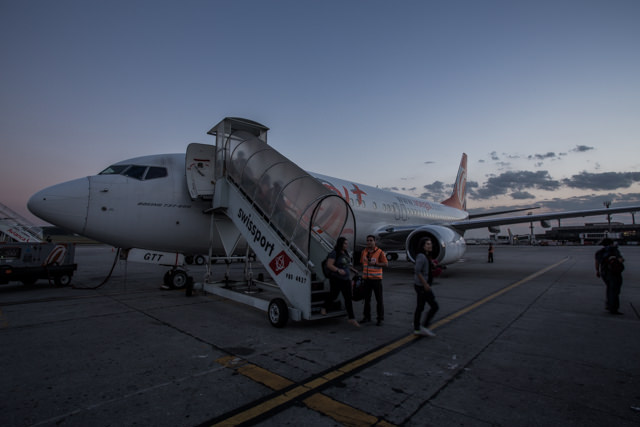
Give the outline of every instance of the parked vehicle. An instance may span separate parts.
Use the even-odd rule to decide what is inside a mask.
[[[77,264],[74,263],[75,251],[75,245],[70,243],[54,243],[45,242],[41,243],[0,243],[0,284],[6,284],[11,281],[20,281],[26,285],[32,285],[38,280],[47,280],[56,286],[68,286],[71,282],[73,274],[77,269]]]

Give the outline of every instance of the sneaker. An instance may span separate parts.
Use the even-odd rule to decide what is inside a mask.
[[[415,335],[423,335],[422,331],[418,329],[419,330],[414,330],[413,333]]]
[[[371,321],[371,319],[366,317],[363,317],[360,321],[360,323],[366,323]]]
[[[349,323],[354,326],[356,327],[360,327],[360,324],[354,319],[348,319],[348,323]]]
[[[429,329],[423,326],[423,327],[420,328],[421,334],[425,336],[434,337],[437,335]]]

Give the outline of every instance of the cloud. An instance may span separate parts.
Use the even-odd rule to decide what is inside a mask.
[[[545,154],[539,154],[529,155],[528,158],[530,160],[538,160],[540,161],[548,159],[552,159],[556,158],[556,154],[553,152],[548,152]]]
[[[535,161],[535,166],[540,168],[545,160],[558,160],[569,155],[569,153],[565,152],[556,153],[556,152],[537,153],[533,154],[525,155],[510,153],[502,153],[500,156],[496,151],[492,151],[489,155],[491,161],[496,162],[501,167],[509,167],[510,163],[502,162],[500,158],[504,158],[511,160],[526,159],[530,161]],[[594,147],[583,145],[577,145],[568,151],[571,153],[583,153],[594,149]],[[486,160],[479,160],[480,163],[484,163]]]
[[[436,181],[431,184],[424,185],[424,188],[430,191],[443,191],[445,184],[441,181]]]
[[[536,201],[535,205],[541,207],[533,213],[573,211],[580,210],[599,209],[604,207],[603,203],[607,201],[613,201],[612,207],[637,206],[640,202],[640,193],[629,193],[625,194],[617,193],[609,193],[605,195],[597,195],[579,196],[567,198],[556,198],[540,201]],[[552,226],[582,225],[586,223],[599,222],[606,222],[606,216],[588,216],[590,217],[570,218],[551,222]],[[475,214],[500,211],[516,208],[520,208],[531,207],[531,204],[523,204],[515,206],[511,205],[493,206],[490,208],[470,209],[470,213]],[[630,223],[632,218],[631,214],[627,213],[623,214],[612,214],[612,220]],[[519,227],[522,233],[526,229],[524,225],[514,225],[509,227],[516,230]],[[539,223],[534,223],[537,228]]]
[[[614,190],[620,188],[628,188],[636,182],[640,182],[640,172],[615,172],[591,173],[584,171],[579,174],[574,175],[570,178],[563,180],[564,185],[572,188],[596,190]]]
[[[419,197],[423,198],[440,200],[445,198],[452,189],[452,185],[445,184],[441,181],[436,181],[431,184],[424,185],[423,188],[428,191],[421,194]]]
[[[532,194],[528,192],[524,191],[517,191],[510,194],[512,198],[518,200],[531,199],[535,199],[536,197]]]
[[[500,196],[507,195],[516,200],[528,200],[537,198],[530,190],[556,191],[562,187],[568,187],[582,190],[607,191],[630,188],[634,183],[640,182],[640,172],[620,172],[592,173],[584,172],[560,181],[553,179],[547,171],[508,171],[500,174],[489,176],[485,183],[481,185],[475,181],[468,181],[466,186],[468,197],[474,200],[485,200]],[[437,181],[422,187],[427,191],[418,197],[438,200],[448,197],[452,189],[452,185],[445,184],[441,181]],[[586,199],[592,201],[595,196],[591,195]],[[617,198],[622,196],[618,193]]]
[[[478,188],[479,187],[479,183],[476,181],[469,180],[468,182],[467,180],[467,184],[466,186],[467,190],[472,189]]]
[[[640,202],[640,193],[607,193],[609,194],[580,196],[565,198],[555,198],[536,203],[538,205],[550,211],[569,210],[598,209],[604,207],[604,202],[612,201],[612,207],[619,207],[631,205],[638,205]]]
[[[474,199],[487,199],[498,196],[513,193],[520,199],[524,195],[523,191],[527,189],[537,189],[551,191],[558,189],[561,185],[560,181],[553,180],[547,171],[538,171],[534,172],[528,171],[508,171],[499,175],[489,177],[486,183],[481,187],[469,192],[470,197]]]
[[[570,151],[575,152],[584,152],[592,150],[594,150],[594,147],[591,147],[583,145],[577,145],[575,148],[570,150]]]

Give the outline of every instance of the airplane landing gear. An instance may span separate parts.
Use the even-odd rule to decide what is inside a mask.
[[[170,270],[165,273],[163,281],[166,286],[172,289],[181,289],[185,288],[189,280],[193,280],[187,275],[186,271],[179,269],[175,268]]]

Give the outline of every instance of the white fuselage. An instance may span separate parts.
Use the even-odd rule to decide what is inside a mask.
[[[49,187],[37,193],[29,200],[28,207],[34,214],[51,223],[87,237],[121,248],[142,248],[151,250],[191,254],[208,253],[210,244],[211,215],[205,211],[211,207],[211,201],[198,199],[192,200],[187,189],[184,153],[147,156],[120,162],[115,165],[134,164],[166,168],[167,175],[159,178],[144,180],[118,174],[99,174],[67,182]],[[356,244],[363,247],[367,234],[377,234],[382,228],[439,224],[463,220],[468,216],[465,211],[420,199],[332,177],[311,173],[318,180],[349,202],[353,210],[357,225]],[[212,246],[214,254],[223,254],[222,245],[214,236]],[[217,227],[225,227],[224,221],[215,223]]]

